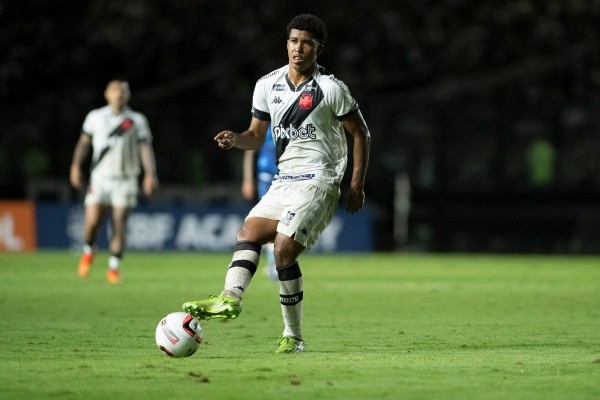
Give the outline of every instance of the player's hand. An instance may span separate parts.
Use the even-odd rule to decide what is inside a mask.
[[[352,214],[359,211],[363,207],[365,200],[365,194],[363,188],[359,189],[350,187],[347,194],[346,205],[346,210]]]
[[[237,134],[231,131],[223,131],[216,135],[214,139],[217,143],[219,147],[225,150],[231,149],[234,146]]]

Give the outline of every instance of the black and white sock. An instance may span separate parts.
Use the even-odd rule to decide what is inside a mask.
[[[235,244],[233,256],[226,275],[224,289],[222,294],[241,300],[244,292],[248,286],[257,268],[259,262],[261,247],[258,243],[247,241],[240,241]]]
[[[284,325],[283,337],[288,337],[292,336],[298,338],[302,338],[302,311],[303,289],[303,280],[299,264],[296,262],[288,266],[278,266],[277,270],[280,283],[280,300]]]

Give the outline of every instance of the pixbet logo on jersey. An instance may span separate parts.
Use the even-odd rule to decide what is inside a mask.
[[[296,128],[291,125],[287,128],[280,125],[273,128],[272,132],[275,140],[280,139],[316,139],[315,131],[315,127],[311,124],[307,124],[306,127]]]

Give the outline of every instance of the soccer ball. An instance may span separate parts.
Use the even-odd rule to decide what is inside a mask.
[[[177,358],[191,356],[198,350],[199,346],[202,341],[203,331],[197,319],[190,315],[184,312],[173,312],[161,319],[156,328],[155,336],[156,344],[160,350],[169,356]]]

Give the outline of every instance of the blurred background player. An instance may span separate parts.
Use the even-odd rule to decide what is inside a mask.
[[[259,199],[263,197],[267,192],[274,178],[277,173],[275,144],[272,137],[271,125],[269,125],[266,135],[264,144],[257,150],[249,150],[245,151],[243,165],[243,179],[241,191],[244,199],[248,201],[255,201],[257,194]],[[278,281],[277,271],[275,266],[274,245],[272,242],[264,245],[262,249],[267,258],[267,263],[265,266],[265,271],[269,278],[274,281]]]
[[[84,239],[83,253],[78,266],[78,275],[82,278],[88,278],[96,250],[97,233],[106,214],[111,210],[111,236],[109,242],[110,257],[108,262],[107,279],[109,283],[121,283],[120,266],[125,247],[127,222],[131,209],[137,205],[138,187],[138,177],[140,173],[140,160],[144,171],[143,192],[150,197],[158,187],[151,131],[146,117],[141,113],[133,111],[128,105],[131,95],[128,82],[121,80],[111,80],[103,93],[108,105],[89,112],[84,121],[81,134],[75,148],[70,169],[70,182],[77,189],[82,189],[85,185],[85,176],[82,166],[93,148],[90,179],[85,198]]]

